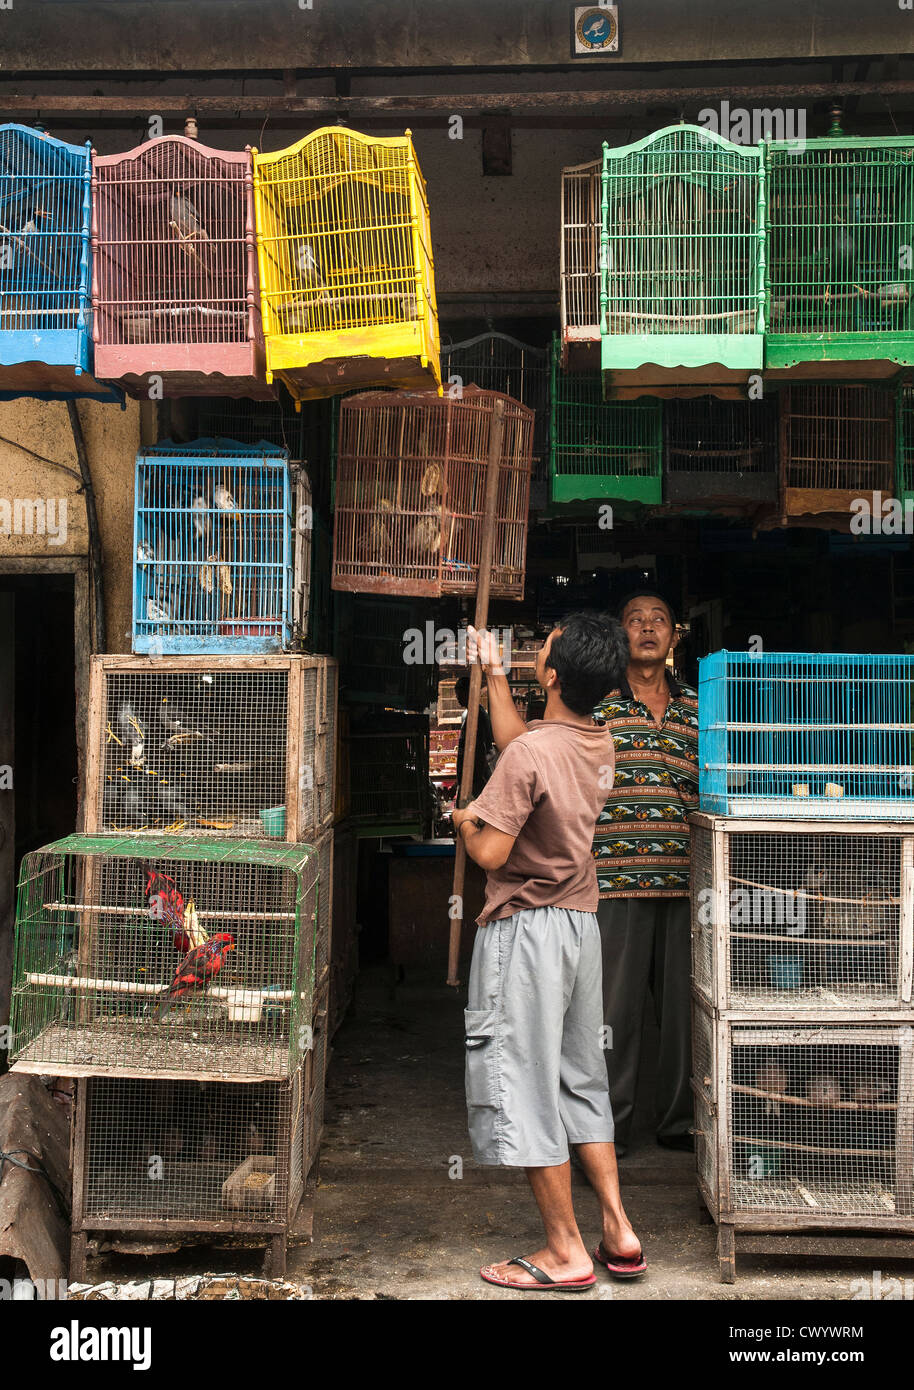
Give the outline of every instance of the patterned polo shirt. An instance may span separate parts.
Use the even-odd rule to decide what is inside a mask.
[[[621,897],[669,898],[689,895],[690,837],[687,815],[698,807],[698,698],[695,690],[679,683],[667,672],[671,698],[659,729],[649,709],[634,697],[627,680],[596,707],[595,716],[604,718],[613,733],[615,748],[615,783],[596,826],[593,850],[601,899]]]

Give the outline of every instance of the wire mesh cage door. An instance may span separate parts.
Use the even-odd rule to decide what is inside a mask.
[[[909,137],[870,139],[836,136],[793,144],[778,142],[767,145],[769,299],[765,366],[778,370],[801,366],[816,375],[840,372],[840,362],[868,361],[867,374],[893,375],[899,364],[914,363],[914,321],[911,304],[914,276],[909,249],[914,243],[914,141]]]
[[[26,856],[21,869],[17,915],[12,1021],[15,1064],[20,1070],[65,1075],[114,1075],[258,1080],[290,1077],[302,1061],[312,1001],[318,856],[307,847],[205,840],[74,836]]]
[[[440,386],[438,326],[427,195],[410,136],[377,138],[340,128],[322,128],[287,149],[271,154],[253,152],[258,251],[269,379],[278,376],[297,399],[309,399],[374,384],[419,389]]]
[[[332,948],[333,902],[334,879],[333,875],[334,835],[331,827],[320,838],[314,847],[318,858],[317,910],[315,942],[315,995],[320,994],[328,983]]]
[[[691,1088],[693,1096],[696,1168],[699,1190],[711,1215],[717,1217],[720,1207],[719,1180],[719,1137],[717,1120],[720,1104],[720,1088],[723,1069],[718,1065],[717,1026],[716,1016],[692,993],[692,1057]]]
[[[550,377],[549,353],[547,349],[532,346],[501,332],[489,331],[466,340],[441,347],[442,377],[451,388],[471,384],[500,393],[519,401],[534,412],[533,459],[531,478],[531,497],[538,484],[545,483],[545,463],[548,423],[547,411]],[[539,504],[544,505],[546,500],[544,491]]]
[[[602,223],[601,161],[597,160],[562,170],[562,223],[560,267],[561,277],[561,328],[562,366],[599,371],[600,317],[600,287],[599,258]]]
[[[340,676],[346,702],[414,711],[425,711],[433,697],[436,668],[430,661],[412,659],[417,652],[416,635],[424,635],[429,605],[417,601],[375,597],[361,594],[337,595],[334,605],[335,638],[334,645],[339,661]]]
[[[469,385],[455,399],[428,393],[365,392],[342,401],[334,519],[333,588],[358,592],[433,597],[474,593],[478,579],[488,453],[495,400],[505,399],[503,444],[500,459],[491,588],[493,597],[522,599],[524,585],[534,413],[519,403]]]
[[[727,1140],[725,1152],[729,1172],[727,1213],[737,1224],[763,1218],[795,1228],[798,1215],[811,1225],[910,1231],[914,1228],[914,1151],[914,1034],[909,1023],[779,1024],[729,1023]]]
[[[757,401],[730,401],[709,396],[666,401],[664,408],[664,489],[666,501],[702,507],[749,507],[776,503],[778,494],[778,404],[776,395]]]
[[[712,1006],[752,1013],[777,1009],[787,1013],[863,1010],[880,1015],[912,1011],[909,961],[914,950],[914,920],[911,903],[914,835],[901,835],[897,821],[885,825],[850,822],[825,826],[817,822],[745,822],[693,816],[693,983]]]
[[[240,1084],[232,1082],[93,1077],[78,1082],[75,1128],[73,1229],[157,1234],[180,1233],[284,1234],[297,1212],[304,1186],[302,1154],[308,1100],[301,1068],[289,1081]]]
[[[265,358],[257,289],[251,153],[214,150],[182,136],[165,136],[114,156],[93,155],[93,330],[98,373],[139,398],[148,398],[151,375],[159,378],[164,396],[216,395],[273,397],[265,376]]]
[[[655,369],[700,368],[703,381],[726,381],[735,374],[760,369],[763,361],[765,213],[762,158],[758,148],[736,145],[705,129],[684,125],[656,132],[631,146],[612,149],[604,143],[600,313],[602,370],[614,373],[641,369],[644,382],[664,379]]]
[[[201,439],[185,446],[165,442],[137,456],[135,484],[133,651],[156,655],[179,653],[281,652],[291,641],[293,576],[291,483],[286,453],[273,445],[245,446],[226,440]]]
[[[702,659],[699,665],[699,757],[701,810],[719,814],[776,819],[898,820],[914,818],[914,656],[804,653],[756,653],[720,651]]]
[[[389,826],[402,833],[422,833],[429,814],[428,776],[429,762],[429,735],[427,718],[375,710],[364,727],[351,727],[347,740],[350,772],[350,817],[357,826]]]
[[[891,496],[895,475],[896,391],[863,385],[806,384],[787,387],[782,395],[780,470],[781,508],[783,516],[848,513],[856,499],[878,492]]]
[[[550,479],[551,501],[555,504],[611,499],[658,505],[662,499],[662,404],[648,396],[634,401],[604,401],[600,373],[562,372],[557,338],[553,341],[550,434]]]
[[[90,332],[90,146],[69,145],[33,128],[0,124],[0,399],[21,395],[111,395],[90,376],[92,367]]]
[[[329,983],[315,1002],[312,1030],[312,1047],[307,1075],[310,1083],[306,1122],[306,1157],[307,1171],[310,1172],[318,1158],[324,1129],[326,1077],[329,1047]]]
[[[85,818],[90,833],[168,832],[250,840],[265,837],[307,844],[332,820],[337,703],[336,664],[331,658],[302,656],[221,658],[167,657],[154,662],[142,657],[108,656],[91,659]]]

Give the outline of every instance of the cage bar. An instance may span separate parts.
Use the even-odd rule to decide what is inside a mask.
[[[91,342],[90,145],[69,145],[39,130],[15,124],[0,125],[0,400],[25,395],[48,400],[85,396],[109,401],[123,398],[95,377]]]
[[[337,705],[337,668],[333,658],[300,656],[264,657],[166,657],[157,659],[116,655],[95,657],[91,660],[85,814],[86,829],[92,833],[152,831],[250,840],[267,836],[300,843],[310,843],[333,820]]]
[[[428,605],[417,601],[375,597],[365,594],[337,594],[334,601],[335,651],[339,662],[341,695],[346,702],[417,711],[425,710],[433,698],[436,667],[431,661],[410,660],[415,643],[411,633],[425,635]]]
[[[372,385],[418,388],[440,387],[438,324],[427,195],[410,136],[379,138],[340,128],[324,127],[276,154],[253,152],[257,240],[269,380],[282,379],[296,400],[309,399]]]
[[[503,446],[500,458],[491,590],[493,597],[522,599],[524,587],[534,412],[508,398],[468,385],[456,399],[425,393],[368,392],[346,398],[341,405],[334,521],[332,588],[368,593],[435,597],[472,594],[477,586],[490,433],[495,401],[505,401]]]
[[[778,402],[774,395],[758,401],[729,401],[708,396],[666,401],[664,408],[664,491],[667,502],[705,507],[750,507],[776,503],[778,494]]]
[[[897,423],[895,495],[906,509],[914,500],[914,386],[905,381],[899,389],[897,404]]]
[[[550,491],[552,504],[612,499],[658,505],[662,499],[662,460],[663,454],[662,403],[647,396],[633,401],[604,401],[600,372],[562,372],[558,338],[553,340],[550,414]]]
[[[599,256],[602,227],[601,160],[562,169],[561,297],[561,354],[563,368],[599,370],[600,342],[600,287]]]
[[[187,445],[164,442],[137,455],[135,481],[133,651],[152,654],[185,653],[280,652],[290,644],[292,628],[293,559],[291,482],[286,451],[265,442],[247,447],[224,439],[199,439]]]
[[[265,376],[265,358],[257,289],[251,153],[216,150],[183,136],[163,136],[123,153],[92,157],[94,279],[93,284],[93,331],[98,373],[140,399],[148,398],[151,375],[160,379],[163,396],[216,395],[272,397]]]
[[[760,149],[736,145],[708,130],[683,124],[656,132],[631,145],[618,148],[603,147],[600,318],[602,371],[652,384],[689,375],[706,383],[727,382],[746,372],[760,370],[763,362],[765,278],[764,244],[765,230],[764,175]]]
[[[17,905],[11,1054],[19,1070],[44,1074],[128,1076],[208,1080],[264,1080],[292,1077],[306,1053],[313,995],[319,855],[306,845],[144,836],[71,836],[25,856],[20,873]]]
[[[350,775],[350,818],[361,832],[380,835],[386,826],[390,833],[423,836],[429,817],[429,734],[428,717],[373,709],[358,723],[352,721],[347,740]]]
[[[767,144],[769,299],[765,367],[816,376],[842,374],[841,363],[855,362],[855,372],[882,377],[894,375],[899,364],[914,364],[914,322],[911,305],[914,277],[909,250],[914,241],[914,140],[909,136],[882,138],[849,137],[839,133],[826,138]]]
[[[780,1010],[791,1013],[858,1009],[880,1014],[912,1010],[911,966],[914,959],[914,827],[898,823],[748,822],[731,817],[720,819],[700,813],[691,817],[693,969],[694,986],[713,1007],[747,1013]]]
[[[450,388],[471,384],[503,394],[519,401],[534,412],[532,484],[545,483],[545,463],[548,421],[547,409],[550,384],[549,349],[532,346],[502,332],[490,331],[459,342],[441,346],[442,378]]]
[[[328,983],[332,951],[332,942],[334,882],[333,868],[334,856],[334,833],[331,826],[316,842],[314,848],[318,858],[318,875],[315,962],[315,994],[321,993]]]
[[[701,809],[718,814],[780,819],[894,820],[914,818],[914,657],[901,655],[723,652],[704,657],[699,664],[699,756]]]
[[[781,512],[785,516],[847,513],[857,499],[879,492],[891,496],[895,474],[896,392],[872,386],[805,383],[788,387],[782,391],[780,469]]]

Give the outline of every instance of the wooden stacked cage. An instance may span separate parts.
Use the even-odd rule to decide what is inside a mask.
[[[856,1253],[854,1239],[869,1232],[868,1253],[910,1255],[914,1244],[914,825],[911,813],[911,658],[894,657],[895,677],[853,667],[879,658],[766,654],[718,653],[702,661],[701,806],[691,818],[693,1081],[698,1179],[701,1201],[717,1225],[721,1279],[734,1282],[736,1248],[773,1253]]]

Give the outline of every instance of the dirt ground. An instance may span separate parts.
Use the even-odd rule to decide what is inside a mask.
[[[290,1247],[286,1279],[305,1285],[317,1300],[517,1300],[520,1295],[485,1284],[478,1276],[479,1265],[537,1250],[542,1238],[535,1208],[522,1173],[474,1166],[467,1136],[463,1086],[463,996],[431,978],[410,977],[395,986],[389,970],[376,968],[359,976],[354,1004],[334,1039],[328,1079],[325,1134],[315,1195],[313,1240]],[[643,1242],[650,1269],[643,1279],[620,1284],[598,1269],[597,1288],[578,1295],[539,1293],[537,1299],[688,1300],[850,1300],[854,1279],[869,1278],[876,1264],[887,1278],[914,1274],[912,1262],[886,1259],[737,1254],[737,1282],[730,1286],[719,1283],[715,1227],[699,1222],[693,1157],[657,1147],[650,1123],[651,1055],[655,1034],[646,1035],[647,1062],[633,1145],[620,1165],[626,1209]],[[89,1261],[89,1281],[161,1278],[201,1271],[260,1274],[262,1250],[225,1246],[188,1248],[175,1255],[148,1257],[107,1254]],[[595,1244],[599,1234],[594,1201],[583,1175],[574,1173],[575,1203],[584,1239]]]

